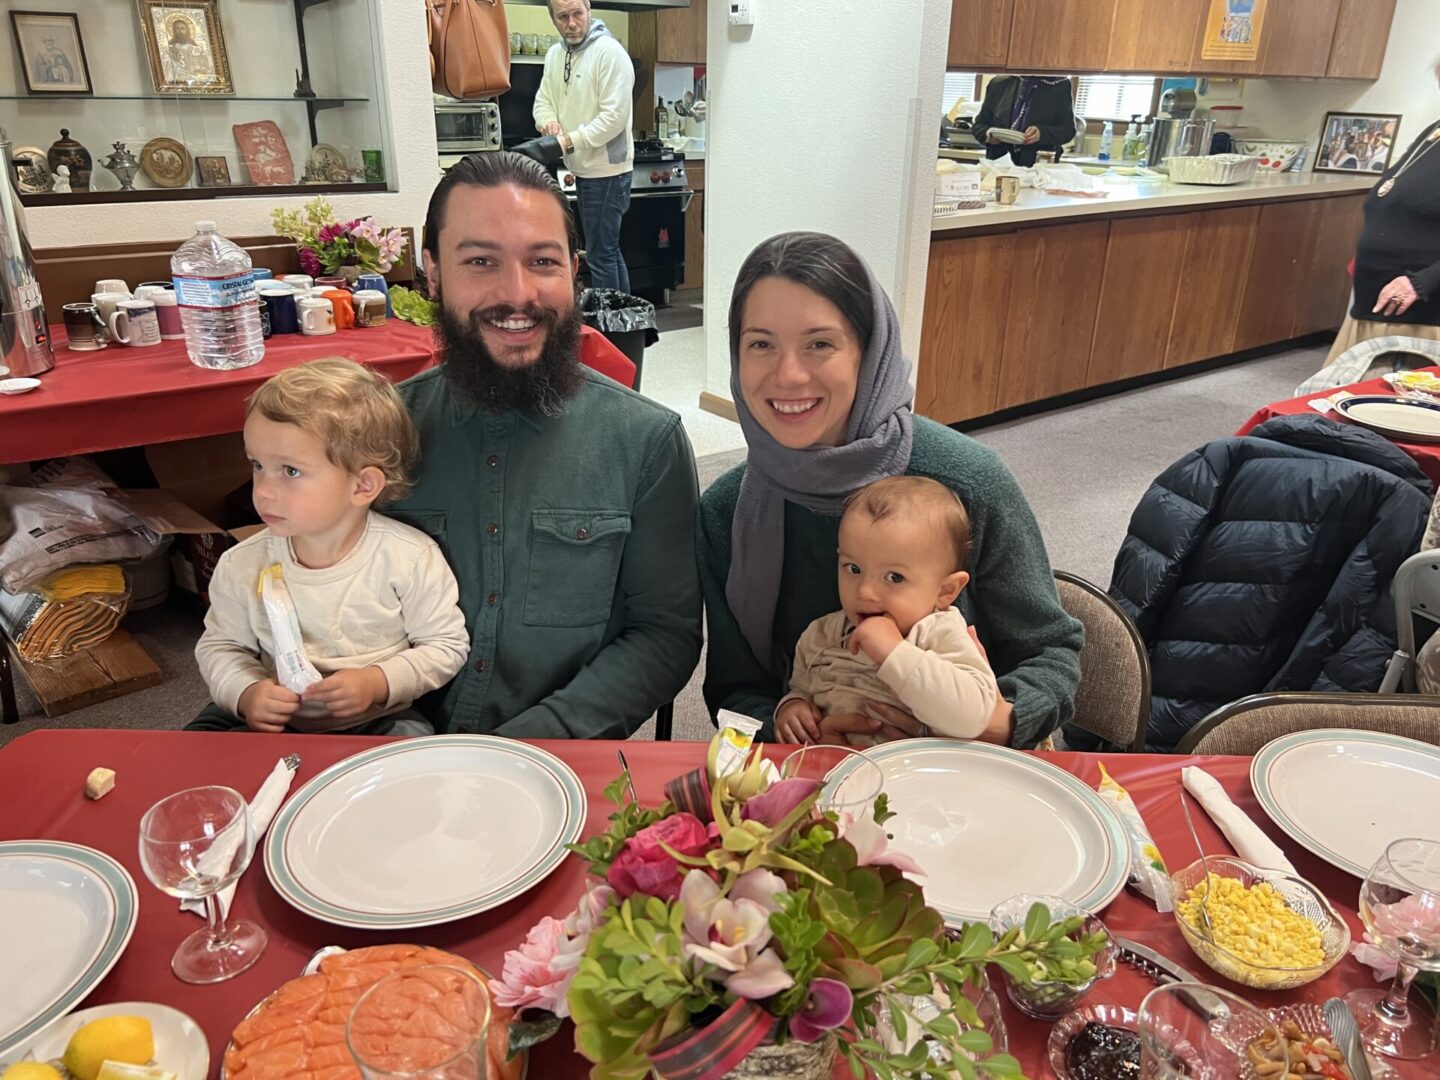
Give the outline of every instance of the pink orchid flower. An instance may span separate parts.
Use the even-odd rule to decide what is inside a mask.
[[[839,823],[841,836],[855,848],[858,866],[890,866],[910,874],[924,875],[925,871],[906,854],[888,849],[889,838],[883,827],[875,823],[872,813],[864,812],[857,818],[847,813],[841,814]]]
[[[812,979],[806,1004],[802,1010],[791,1018],[789,1025],[791,1034],[800,1041],[810,1043],[816,1042],[828,1031],[840,1026],[850,1017],[854,998],[848,986],[841,981],[820,977]]]
[[[723,896],[718,885],[705,871],[691,869],[681,886],[679,899],[685,914],[685,954],[717,969],[715,976],[732,993],[751,1000],[768,998],[794,984],[775,950],[767,948],[772,936],[768,920],[776,894],[784,888],[773,873],[760,869],[741,876],[729,897]]]

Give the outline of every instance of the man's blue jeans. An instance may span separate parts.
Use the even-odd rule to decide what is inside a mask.
[[[618,290],[627,294],[630,290],[630,280],[620,249],[621,222],[630,202],[632,176],[628,172],[617,176],[594,179],[576,177],[577,194],[592,287]]]

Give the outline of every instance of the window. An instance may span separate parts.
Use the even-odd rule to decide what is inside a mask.
[[[1079,77],[1075,105],[1076,113],[1089,119],[1104,120],[1129,120],[1133,115],[1148,116],[1152,114],[1155,92],[1158,80],[1150,76],[1099,75]]]
[[[972,72],[946,71],[941,105],[942,111],[948,111],[954,103],[962,97],[968,101],[979,101],[978,93],[979,75]]]

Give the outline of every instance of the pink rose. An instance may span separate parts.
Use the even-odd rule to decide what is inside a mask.
[[[622,900],[636,893],[669,901],[677,898],[685,871],[660,844],[665,844],[680,855],[695,856],[704,852],[709,844],[706,826],[692,814],[682,812],[674,814],[642,830],[628,840],[609,868],[606,879]]]

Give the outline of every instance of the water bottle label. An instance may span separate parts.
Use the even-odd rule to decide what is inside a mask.
[[[253,278],[249,274],[222,278],[190,277],[175,276],[173,280],[180,306],[213,309],[231,308],[255,301],[256,297]]]

